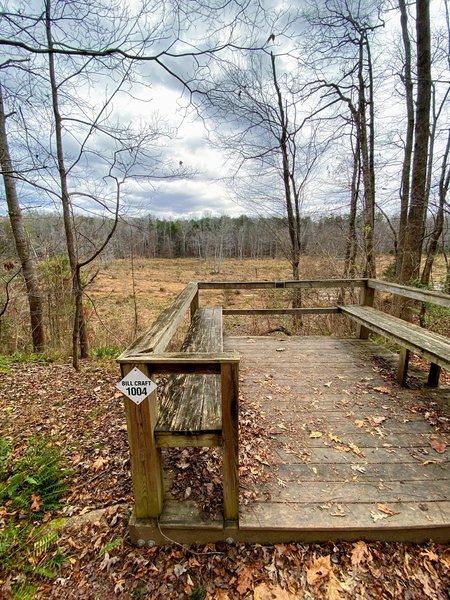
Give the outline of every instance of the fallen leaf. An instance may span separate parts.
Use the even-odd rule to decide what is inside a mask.
[[[357,427],[362,428],[364,425],[365,421],[363,420],[355,420],[354,422]]]
[[[324,387],[331,387],[332,383],[332,381],[326,383],[324,383]]]
[[[38,494],[32,493],[31,499],[32,501],[30,506],[30,510],[34,512],[37,512],[41,510],[41,506],[42,506],[41,502],[41,498]]]
[[[338,443],[343,443],[335,434],[331,433],[329,433],[328,436],[331,441]]]
[[[366,470],[365,467],[364,467],[360,465],[351,465],[351,469],[355,471],[357,471],[361,473],[365,473]]]
[[[351,563],[353,566],[357,566],[363,562],[368,562],[372,560],[371,554],[367,545],[364,541],[359,541],[354,543],[351,555]]]
[[[180,563],[175,565],[174,570],[176,577],[179,577],[187,571],[187,566],[181,563]]]
[[[314,439],[322,437],[322,432],[316,431],[311,431],[309,435],[309,437]]]
[[[379,425],[383,423],[386,419],[386,417],[382,416],[370,416],[369,418],[370,422],[374,425]]]
[[[108,464],[108,459],[105,458],[101,456],[99,456],[94,462],[92,465],[92,467],[95,471],[99,471],[100,470],[107,464]]]
[[[390,388],[389,388],[381,386],[377,387],[374,387],[373,390],[381,393],[384,394],[390,395],[392,391]]]
[[[374,522],[387,518],[390,515],[382,513],[378,513],[374,511],[371,511],[371,517]]]
[[[384,513],[388,515],[392,515],[399,514],[390,508],[385,505],[386,504],[378,503],[377,505],[377,509]]]
[[[328,556],[323,556],[316,559],[314,561],[310,568],[307,569],[307,581],[309,585],[314,586],[320,581],[324,578],[328,577],[332,570],[330,559],[330,555],[326,555]]]
[[[438,453],[442,454],[446,451],[447,445],[444,441],[437,438],[433,438],[430,442],[430,446]]]
[[[360,448],[355,444],[351,442],[349,442],[348,445],[353,452],[358,456],[364,456],[364,455]]]
[[[293,596],[287,591],[279,586],[269,586],[263,583],[254,588],[254,600],[292,600]]]
[[[251,591],[253,587],[253,572],[251,568],[244,566],[240,573],[238,577],[237,590],[239,594],[244,595],[247,591]]]

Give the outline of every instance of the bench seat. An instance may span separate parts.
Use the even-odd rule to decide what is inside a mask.
[[[347,315],[359,324],[378,334],[391,339],[406,349],[421,356],[432,363],[432,369],[434,369],[433,364],[450,370],[450,340],[446,337],[435,333],[369,306],[351,305],[349,306],[338,306],[340,312]]]
[[[158,420],[155,429],[155,439],[158,447],[222,446],[221,382],[220,375],[211,374],[176,375],[169,383],[160,401]],[[204,307],[196,310],[181,350],[183,352],[219,353],[223,352],[222,307]]]

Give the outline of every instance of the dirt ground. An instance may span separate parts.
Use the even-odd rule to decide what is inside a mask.
[[[72,472],[62,508],[48,515],[49,523],[61,518],[58,541],[38,554],[32,552],[33,537],[25,548],[13,548],[20,560],[12,571],[0,564],[0,598],[33,598],[25,592],[27,581],[36,586],[35,598],[99,599],[111,598],[136,600],[140,598],[209,600],[246,599],[264,600],[307,599],[445,599],[450,593],[450,550],[447,546],[430,543],[425,545],[373,543],[281,544],[271,546],[221,543],[186,548],[175,544],[162,547],[136,548],[129,543],[127,525],[133,502],[125,420],[121,397],[115,387],[120,373],[115,362],[93,360],[83,363],[79,374],[68,364],[17,364],[0,373],[0,412],[1,434],[10,440],[15,458],[22,455],[29,439],[43,436],[61,450]],[[162,261],[135,261],[133,278],[129,261],[115,261],[101,270],[89,292],[93,302],[88,312],[91,339],[96,345],[122,348],[157,315],[190,280],[290,279],[287,261],[223,261],[218,274],[212,264],[197,260]],[[210,452],[198,451],[167,454],[167,464],[177,469],[172,493],[184,494],[188,482],[193,498],[207,515],[215,512],[220,504],[220,484],[217,480],[217,458]],[[242,501],[251,502],[268,470],[259,467],[252,458],[256,451],[262,463],[270,464],[271,450],[264,435],[267,424],[250,398],[241,398],[241,463]],[[313,260],[305,272],[309,278],[338,277],[342,268],[331,260],[318,264]],[[205,296],[205,302],[247,305],[256,300],[249,295],[226,295],[221,292]],[[66,556],[62,566],[50,576],[38,575],[36,569],[57,551]],[[0,528],[6,527],[13,516],[19,524],[26,517],[6,505],[0,507]],[[249,323],[249,327],[267,328],[271,323]],[[277,300],[271,295],[260,300],[268,305]]]
[[[450,552],[448,546],[432,544],[423,545],[375,543],[279,544],[273,546],[212,544],[187,548],[174,544],[162,547],[135,548],[128,541],[127,524],[132,504],[126,429],[121,398],[115,387],[119,371],[114,363],[86,362],[78,374],[68,365],[16,365],[0,378],[0,410],[3,434],[13,441],[15,456],[21,455],[29,437],[45,436],[60,448],[73,471],[62,509],[49,515],[49,519],[66,518],[57,543],[38,556],[25,553],[25,564],[36,567],[58,549],[67,557],[53,578],[35,576],[33,569],[3,572],[0,565],[0,597],[13,598],[12,591],[25,577],[37,585],[37,598],[97,599],[182,598],[221,600],[239,598],[266,600],[294,598],[317,599],[373,598],[444,599],[450,588]],[[241,475],[243,494],[242,501],[250,502],[266,469],[258,469],[252,457],[257,453],[263,464],[270,464],[270,450],[263,432],[267,424],[250,400],[243,398],[241,416]],[[205,496],[204,477],[213,482],[217,472],[213,457],[198,451],[191,456],[185,452],[168,458],[172,465],[179,467],[174,490],[184,490],[188,480],[194,497],[207,514],[215,510],[220,489],[209,487]],[[11,507],[0,507],[0,522],[4,525],[11,516]]]

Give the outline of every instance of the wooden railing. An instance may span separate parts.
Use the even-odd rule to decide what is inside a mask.
[[[428,291],[372,279],[328,279],[324,280],[222,282],[190,282],[171,305],[166,308],[147,331],[130,345],[118,359],[124,377],[137,365],[149,377],[159,374],[220,374],[221,380],[222,440],[224,451],[224,518],[227,523],[238,524],[238,383],[239,356],[229,353],[167,352],[168,347],[188,313],[193,316],[199,307],[199,292],[205,290],[265,290],[270,289],[291,290],[298,289],[305,290],[331,288],[339,289],[341,299],[345,289],[360,289],[359,304],[370,308],[373,304],[375,291],[387,292],[423,302],[430,302],[450,309],[450,296],[436,291]],[[153,392],[139,406],[125,397],[125,407],[131,458],[131,466],[135,504],[134,514],[136,518],[157,518],[162,510],[164,496],[162,475],[161,450],[156,441],[155,430],[158,419],[158,406],[157,393]],[[224,308],[223,315],[310,315],[339,313],[342,309],[337,305],[314,307],[292,308]],[[368,337],[370,329],[360,324],[357,336],[363,339]]]

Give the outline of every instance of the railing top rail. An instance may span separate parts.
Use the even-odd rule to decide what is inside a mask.
[[[190,282],[167,308],[160,313],[155,322],[120,355],[116,361],[125,363],[128,356],[144,353],[153,353],[164,352],[176,331],[184,316],[189,309],[191,303],[198,291],[198,284],[195,282]]]
[[[363,278],[357,279],[329,279],[307,280],[253,281],[221,281],[205,282],[207,281],[198,282],[199,289],[265,289],[270,288],[287,289],[298,288],[309,289],[316,288],[365,287],[367,280]]]
[[[430,303],[448,308],[450,308],[450,295],[438,291],[430,290],[424,290],[413,287],[400,284],[373,279],[368,279],[367,284],[369,288],[394,294],[420,301]]]

